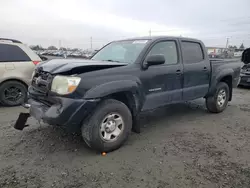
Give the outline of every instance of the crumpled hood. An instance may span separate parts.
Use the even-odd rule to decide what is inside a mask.
[[[241,74],[243,74],[250,75],[250,64],[245,64],[241,69]]]
[[[53,74],[64,73],[77,74],[87,72],[104,69],[127,65],[127,63],[123,63],[104,61],[103,61],[83,60],[79,59],[54,59],[39,64],[37,65],[37,69]]]

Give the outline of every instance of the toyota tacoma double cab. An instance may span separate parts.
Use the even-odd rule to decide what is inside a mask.
[[[200,40],[180,37],[145,37],[114,41],[106,45],[102,48],[93,56],[89,59],[85,60],[75,59],[57,59],[51,60],[38,64],[33,74],[32,83],[28,90],[28,104],[23,105],[29,109],[29,113],[20,113],[14,127],[20,130],[27,126],[26,122],[29,117],[33,117],[37,120],[53,125],[63,126],[73,131],[81,130],[82,136],[87,145],[95,150],[102,152],[109,152],[121,147],[128,138],[131,131],[140,132],[140,126],[137,122],[137,117],[140,112],[149,110],[174,103],[179,103],[199,98],[205,98],[208,111],[215,113],[221,112],[227,107],[228,101],[232,100],[233,87],[236,87],[239,81],[240,71],[240,63],[236,61],[209,60],[205,46]]]

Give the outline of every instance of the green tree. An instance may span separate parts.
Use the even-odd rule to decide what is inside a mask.
[[[66,51],[67,49],[64,47],[60,47],[59,51],[60,50]]]
[[[48,50],[59,50],[54,46],[50,46],[49,45]]]
[[[245,48],[243,43],[242,43],[239,48],[240,50],[244,50]]]
[[[29,47],[33,50],[43,50],[44,48],[42,46],[38,45],[32,45]]]

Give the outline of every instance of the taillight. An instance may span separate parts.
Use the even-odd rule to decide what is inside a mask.
[[[40,61],[33,61],[33,64],[36,65],[40,63]]]

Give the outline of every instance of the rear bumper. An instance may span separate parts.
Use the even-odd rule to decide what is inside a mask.
[[[74,99],[65,98],[61,97],[54,97],[54,101],[56,101],[57,102],[50,106],[47,104],[45,104],[37,100],[31,99],[28,100],[29,107],[29,112],[27,115],[26,122],[24,117],[23,123],[20,123],[20,119],[18,119],[14,127],[17,129],[21,130],[27,125],[25,125],[28,117],[34,117],[37,121],[42,121],[51,125],[56,125],[63,126],[72,131],[78,130],[83,120],[93,111],[97,104],[99,100],[98,99],[94,100]]]

